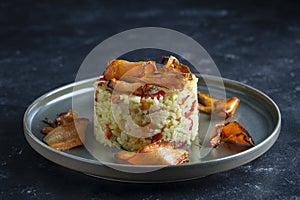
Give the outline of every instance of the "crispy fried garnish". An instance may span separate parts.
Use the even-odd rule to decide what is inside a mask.
[[[108,82],[108,87],[118,92],[125,93],[131,93],[138,89],[140,87],[144,85],[142,82],[129,83],[124,81],[118,80],[114,78]]]
[[[221,116],[225,118],[226,119],[233,115],[235,112],[240,102],[240,100],[238,98],[234,97],[223,100],[221,100],[214,102],[214,112],[216,112],[218,116]]]
[[[72,110],[70,110],[68,111],[60,114],[56,117],[55,121],[58,126],[61,125],[71,122],[75,121],[74,120],[74,119],[79,118],[79,114],[76,112]]]
[[[57,127],[57,124],[48,118],[47,117],[42,121],[44,122],[51,126],[53,128]]]
[[[108,81],[108,90],[114,89],[120,92],[134,92],[138,88],[145,85],[150,86],[155,86],[172,90],[182,89],[184,87],[187,80],[192,80],[193,78],[188,66],[181,64],[174,56],[170,56],[164,67],[156,67],[155,61],[147,61],[131,62],[123,60],[112,60],[108,65],[104,73],[103,80]],[[145,94],[139,96],[147,96],[147,92],[150,90],[144,90]],[[99,79],[99,84],[103,84],[102,79]]]
[[[49,127],[44,127],[42,130],[43,133],[47,134],[43,139],[43,141],[49,145],[49,146],[58,150],[65,150],[73,148],[79,146],[83,145],[82,141],[78,134],[79,134],[84,137],[86,128],[87,128],[89,121],[88,119],[84,118],[79,118],[79,116],[77,112],[70,110],[67,112],[65,112],[58,115],[54,122],[46,118],[45,121],[47,123],[51,126]]]
[[[168,69],[172,69],[170,70],[175,71],[181,73],[191,73],[191,72],[188,66],[181,63],[173,56],[169,56],[171,57],[163,57],[163,59],[169,58],[168,59],[165,66]]]
[[[160,73],[160,71],[155,72],[157,73],[151,74],[150,74],[147,76],[142,77],[140,80],[145,83],[151,85],[149,84],[157,86],[164,88],[167,88],[172,90],[177,89],[183,89],[184,86],[186,82],[186,77],[181,74],[177,72],[170,71],[168,72],[164,72]]]
[[[210,142],[213,147],[217,147],[219,145],[223,142],[228,143],[236,143],[250,146],[254,146],[254,142],[252,138],[246,129],[236,121],[232,121],[234,122],[226,122],[223,124],[216,125],[212,133],[212,137],[210,141]]]
[[[211,97],[209,94],[198,92],[198,100],[199,104],[198,105],[198,109],[203,112],[211,114],[212,113],[216,114],[218,116],[223,117],[226,119],[233,115],[235,112],[240,102],[240,101],[238,98],[234,97],[223,100]]]
[[[141,86],[134,91],[133,94],[137,96],[146,96],[152,94],[152,93],[157,91],[157,86],[153,85],[146,84],[142,86]]]
[[[138,151],[137,152],[133,152],[121,151],[116,154],[117,158],[122,159],[120,160],[125,160],[129,163],[135,165],[178,165],[183,163],[188,162],[188,151],[186,151],[182,149],[176,149],[174,143],[167,141],[158,141],[145,146]]]
[[[43,141],[47,143],[49,146],[58,150],[67,150],[84,144],[82,142],[78,135],[78,133],[83,135],[89,123],[88,119],[82,118],[77,118],[72,122],[64,124],[55,128],[46,135],[43,139]]]
[[[55,117],[55,121],[53,121],[46,117],[43,121],[44,122],[51,126],[50,127],[55,128],[60,125],[66,124],[67,123],[75,121],[73,120],[80,117],[79,116],[77,112],[72,110],[67,110],[69,111],[58,114],[56,118]],[[45,130],[49,129],[47,128],[49,127],[44,127],[46,128]]]
[[[104,73],[104,79],[108,81],[112,79],[113,78],[117,78],[115,79],[120,80],[124,75],[130,77],[141,77],[152,73],[157,70],[156,69],[155,61],[149,61],[147,62],[143,61],[135,62],[131,62],[124,60],[112,60],[108,65]]]
[[[206,107],[210,108],[210,112],[208,113],[211,113],[212,107],[214,102],[218,100],[220,100],[212,97],[208,94],[200,92],[198,92],[198,100],[199,104],[200,104]]]
[[[47,134],[53,130],[55,128],[53,127],[44,127],[41,131],[42,133]]]

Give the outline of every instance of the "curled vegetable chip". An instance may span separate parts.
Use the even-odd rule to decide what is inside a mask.
[[[79,118],[79,117],[78,113],[72,110],[67,111],[69,112],[65,112],[58,115],[54,122],[46,117],[45,122],[50,125],[50,127],[44,127],[41,132],[47,135],[43,138],[43,141],[49,145],[51,147],[58,150],[67,150],[78,146],[82,146],[83,144],[78,134],[84,136],[85,134],[86,129],[89,123],[89,120],[85,118]]]
[[[212,138],[211,138],[210,142],[213,147],[217,147],[219,145],[223,142],[228,143],[236,143],[250,146],[254,146],[254,142],[252,138],[246,129],[236,121],[232,121],[234,122],[225,122],[224,124],[216,125],[212,134]]]
[[[123,60],[112,60],[108,65],[104,73],[104,79],[108,81],[112,79],[113,78],[117,78],[115,79],[120,80],[126,73],[126,76],[135,77],[143,77],[144,75],[153,73],[156,69],[155,61],[150,61],[146,62],[142,61],[136,62],[131,62]]]
[[[214,113],[221,117],[223,117],[226,119],[233,115],[235,112],[240,102],[240,100],[239,99],[235,97],[229,98],[225,100],[214,98],[209,95],[209,94],[198,92],[198,109],[203,112],[206,113]]]
[[[182,149],[175,148],[175,144],[169,141],[158,141],[145,146],[138,151],[137,152],[119,151],[116,155],[116,157],[122,160],[124,160],[131,164],[136,165],[176,165],[188,162],[188,151],[186,151]]]

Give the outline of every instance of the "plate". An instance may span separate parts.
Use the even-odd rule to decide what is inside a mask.
[[[253,160],[265,153],[275,142],[280,132],[281,124],[281,117],[279,109],[272,99],[260,91],[248,85],[235,81],[227,79],[223,79],[227,97],[238,97],[241,101],[234,117],[250,132],[256,146],[238,153],[233,149],[214,149],[208,153],[205,157],[199,158],[200,152],[194,151],[190,153],[192,158],[196,157],[199,159],[192,159],[192,162],[180,165],[163,167],[157,170],[145,173],[130,173],[114,169],[114,166],[120,168],[129,169],[133,172],[142,167],[147,167],[151,168],[153,166],[137,166],[114,163],[108,167],[97,160],[83,147],[76,148],[65,151],[59,151],[51,148],[42,141],[43,135],[40,130],[46,125],[41,121],[46,117],[53,119],[60,113],[72,108],[72,97],[77,96],[82,97],[80,101],[83,104],[93,106],[93,100],[93,84],[96,79],[93,78],[70,84],[59,88],[40,97],[29,106],[24,115],[24,131],[26,139],[33,149],[46,158],[62,166],[94,176],[105,179],[128,182],[172,182],[193,179],[228,170],[240,166]],[[216,77],[210,76],[205,76],[205,81],[199,75],[198,90],[203,91],[208,91],[205,82],[208,80],[212,86],[215,82],[216,90],[218,86]],[[208,122],[209,116],[205,114],[200,114],[200,136],[201,134],[201,128],[205,127]],[[84,116],[78,111],[80,115]]]

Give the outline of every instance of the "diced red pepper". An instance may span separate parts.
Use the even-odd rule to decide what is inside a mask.
[[[187,118],[190,116],[195,109],[196,105],[196,101],[195,99],[192,103],[191,109],[188,111],[184,113],[184,116]]]
[[[155,142],[161,139],[162,137],[162,133],[159,133],[157,134],[153,136],[152,135],[151,143]]]
[[[159,99],[165,95],[165,92],[162,90],[161,90],[158,92],[150,95],[151,97],[152,98],[157,97]]]
[[[191,118],[187,118],[189,119],[191,123],[189,129],[190,130],[192,130],[194,124],[192,119]]]
[[[103,76],[99,78],[98,77],[97,81],[105,81],[104,77]]]
[[[96,90],[95,95],[95,102],[98,102],[98,92],[99,94],[98,90]]]
[[[106,128],[107,128],[105,133],[105,137],[108,139],[110,139],[110,138],[112,134],[111,130],[108,124],[106,124]]]
[[[182,99],[182,104],[184,104],[189,97],[191,95],[187,95],[186,97]]]

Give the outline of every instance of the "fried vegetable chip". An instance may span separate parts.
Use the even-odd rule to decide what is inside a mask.
[[[235,112],[240,102],[240,100],[239,99],[235,97],[229,98],[225,100],[214,98],[209,95],[209,94],[198,92],[198,109],[202,112],[211,114],[212,113],[216,114],[218,116],[223,117],[226,119],[233,115]]]
[[[253,140],[252,138],[246,129],[236,121],[232,121],[234,122],[225,122],[224,124],[216,125],[212,134],[212,138],[211,138],[210,142],[213,147],[217,147],[219,145],[223,142],[228,143],[237,143],[239,144],[251,146],[251,147],[255,145]]]
[[[67,150],[78,146],[82,146],[83,144],[78,134],[79,134],[84,137],[86,129],[89,123],[89,120],[85,118],[79,118],[79,117],[78,113],[72,110],[68,110],[70,111],[59,114],[56,118],[54,122],[51,120],[47,118],[43,121],[46,123],[50,125],[50,127],[44,127],[41,132],[47,135],[43,138],[43,141],[49,145],[51,147],[58,150]]]
[[[122,160],[124,160],[131,164],[136,165],[176,165],[188,162],[188,151],[182,150],[184,149],[175,148],[175,144],[169,141],[158,141],[145,146],[138,151],[137,152],[119,151],[116,155],[116,157]]]

